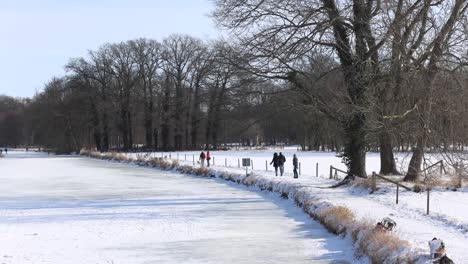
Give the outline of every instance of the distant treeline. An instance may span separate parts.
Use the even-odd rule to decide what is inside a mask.
[[[442,1],[342,1],[338,3],[334,0],[290,1],[267,0],[263,1],[217,0],[212,16],[219,27],[228,31],[232,37],[229,41],[206,41],[183,35],[173,35],[163,40],[139,39],[104,45],[83,58],[74,58],[66,65],[67,75],[61,78],[54,78],[44,86],[44,90],[31,99],[21,100],[3,97],[0,103],[1,145],[37,145],[66,153],[86,146],[100,151],[142,149],[176,150],[208,148],[217,150],[230,143],[249,145],[299,144],[306,150],[333,150],[341,153],[350,177],[366,177],[365,164],[366,151],[373,150],[380,152],[382,174],[397,173],[393,152],[397,150],[413,151],[405,180],[417,181],[424,159],[424,152],[430,150],[459,151],[467,144],[468,118],[466,114],[468,105],[468,4],[466,0]]]

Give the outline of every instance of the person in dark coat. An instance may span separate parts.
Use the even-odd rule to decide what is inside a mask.
[[[278,163],[280,170],[280,175],[283,176],[284,170],[284,165],[286,161],[286,159],[284,155],[280,152],[278,158]]]
[[[204,167],[205,157],[206,159],[205,153],[202,151],[199,158],[200,158],[201,166]]]
[[[278,176],[279,159],[279,158],[277,153],[274,153],[273,158],[270,164],[271,165],[273,165],[275,169],[275,175]]]
[[[211,156],[209,151],[207,151],[206,157],[207,163],[207,167],[210,167],[210,164]]]
[[[294,154],[293,157],[293,164],[294,170],[293,168],[294,178],[298,178],[298,170],[297,172],[298,166],[298,160],[296,154]]]

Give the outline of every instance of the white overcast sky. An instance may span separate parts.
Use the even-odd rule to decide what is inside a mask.
[[[94,50],[106,42],[118,42],[140,37],[153,38],[161,40],[173,33],[183,33],[206,39],[214,39],[220,35],[214,24],[208,16],[214,7],[210,0],[0,0],[0,94],[4,94],[17,97],[32,97],[37,91],[41,91],[45,83],[54,76],[60,76],[64,74],[63,67],[71,57],[85,56],[88,50]]]

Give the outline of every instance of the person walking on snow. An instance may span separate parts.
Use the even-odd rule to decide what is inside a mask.
[[[206,157],[207,163],[207,167],[210,167],[210,164],[211,156],[209,151],[207,151]]]
[[[200,158],[201,166],[202,167],[204,167],[205,157],[206,159],[205,153],[202,151],[199,158]]]
[[[279,165],[278,160],[279,162],[278,154],[276,153],[274,153],[273,158],[270,164],[271,165],[273,165],[275,169],[275,176],[278,176],[278,167]]]
[[[280,170],[280,175],[283,176],[284,170],[284,165],[286,161],[286,159],[284,155],[280,152],[278,158],[278,163]]]
[[[298,160],[296,154],[294,154],[293,157],[293,164],[294,170],[293,168],[294,178],[298,178],[298,171],[297,173],[298,165]]]

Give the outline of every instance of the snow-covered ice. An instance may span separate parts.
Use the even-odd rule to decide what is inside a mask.
[[[353,259],[353,248],[350,240],[340,238],[330,234],[319,224],[308,217],[290,201],[268,192],[254,192],[234,184],[219,180],[188,176],[170,172],[78,157],[51,156],[35,153],[9,152],[8,157],[0,159],[0,263],[317,263],[362,262]]]

